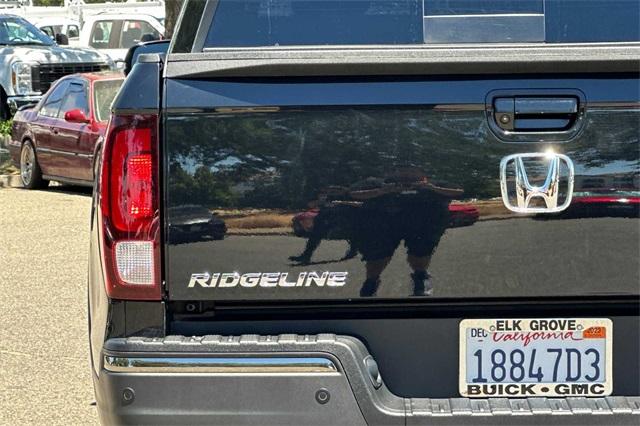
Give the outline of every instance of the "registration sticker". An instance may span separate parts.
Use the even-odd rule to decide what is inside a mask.
[[[611,320],[599,318],[547,318],[543,319],[482,319],[464,320],[460,323],[459,382],[459,393],[466,397],[537,397],[606,396],[612,393],[612,347],[613,341]]]

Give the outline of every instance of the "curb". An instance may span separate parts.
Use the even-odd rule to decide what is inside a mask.
[[[0,188],[5,187],[12,187],[17,188],[22,187],[22,183],[20,177],[20,175],[0,175]]]

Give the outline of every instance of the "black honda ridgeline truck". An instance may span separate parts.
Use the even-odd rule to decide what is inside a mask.
[[[640,420],[640,220],[640,3],[635,0],[400,0],[394,1],[186,0],[168,54],[141,54],[114,103],[93,207],[89,277],[90,340],[93,377],[100,419],[105,424],[194,424],[439,425],[638,424]]]

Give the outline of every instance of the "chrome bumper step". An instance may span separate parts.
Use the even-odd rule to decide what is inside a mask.
[[[599,425],[640,425],[640,396],[541,398],[481,398],[406,398],[393,394],[384,384],[384,380],[367,368],[371,356],[363,343],[356,338],[331,334],[305,335],[288,334],[276,336],[251,335],[149,338],[141,337],[111,339],[105,342],[101,375],[107,393],[116,394],[126,387],[134,389],[177,389],[197,407],[207,412],[203,423],[228,422],[234,420],[221,415],[239,407],[224,405],[222,401],[203,400],[201,394],[215,388],[217,394],[233,393],[242,385],[249,386],[256,393],[273,397],[264,408],[247,408],[246,415],[261,423],[268,423],[265,412],[289,413],[289,417],[276,418],[277,422],[312,423],[326,417],[325,408],[340,411],[331,420],[332,424],[355,424],[359,423],[393,425],[507,424],[512,425],[552,424]],[[166,413],[170,413],[166,423],[199,423],[201,418],[181,417],[191,415],[175,400],[173,392],[165,395],[155,392],[149,406],[129,406],[113,420],[119,422],[135,411],[134,423],[147,421],[146,415],[153,411],[160,397]],[[331,400],[342,406],[317,406],[315,400],[306,397],[324,389],[332,393]],[[293,405],[279,406],[284,394],[297,401]],[[153,422],[160,424],[163,420],[153,416]]]

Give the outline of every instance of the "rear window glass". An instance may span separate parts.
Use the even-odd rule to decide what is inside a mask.
[[[160,39],[160,35],[148,22],[137,20],[133,20],[131,21],[124,21],[119,45],[119,48],[129,48],[140,42],[156,40]]]
[[[205,47],[246,47],[312,45],[373,45],[459,43],[546,42],[551,43],[578,42],[615,42],[640,40],[640,0],[630,0],[424,0],[219,0],[205,42]]]
[[[124,80],[116,79],[118,80],[103,80],[94,82],[95,113],[95,117],[97,121],[104,122],[108,121],[110,113],[110,107],[118,91]]]

